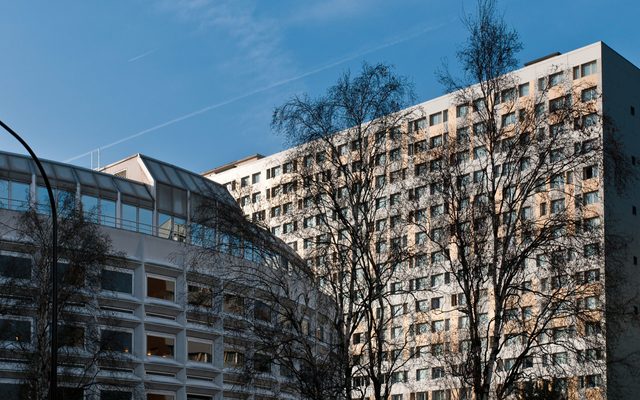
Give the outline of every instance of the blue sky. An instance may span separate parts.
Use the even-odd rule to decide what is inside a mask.
[[[475,0],[420,1],[416,0],[215,0],[43,1],[7,1],[0,3],[0,118],[20,133],[41,157],[91,166],[90,150],[100,148],[102,166],[138,152],[199,172],[254,153],[269,154],[283,149],[283,140],[269,130],[272,110],[295,93],[321,94],[345,69],[358,70],[363,61],[389,63],[414,83],[418,102],[443,94],[433,72],[445,58],[455,65],[455,51],[466,37],[460,17],[475,6]],[[640,3],[636,0],[605,0],[559,1],[502,0],[499,5],[506,18],[519,32],[525,48],[519,56],[522,62],[556,51],[565,52],[601,39],[636,65],[640,65]],[[1,134],[0,149],[23,152],[6,134]]]

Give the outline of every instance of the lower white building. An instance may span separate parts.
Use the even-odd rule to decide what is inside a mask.
[[[87,281],[87,304],[74,304],[72,312],[77,317],[71,326],[60,316],[60,340],[64,349],[76,355],[74,365],[61,365],[59,369],[59,392],[63,399],[128,400],[143,398],[150,400],[199,400],[296,398],[296,393],[268,354],[257,354],[252,344],[251,321],[257,318],[263,323],[275,322],[275,316],[266,300],[237,285],[230,290],[240,266],[274,268],[298,262],[296,255],[266,231],[255,231],[274,246],[269,249],[269,259],[259,256],[255,244],[224,228],[225,224],[196,225],[192,219],[196,207],[206,203],[212,215],[224,218],[241,213],[234,200],[222,186],[185,170],[139,154],[104,168],[99,172],[50,161],[43,162],[58,198],[71,199],[111,240],[115,254],[107,265],[102,266],[97,284],[92,287]],[[25,156],[0,152],[0,305],[13,303],[16,307],[0,307],[0,392],[6,400],[22,400],[27,358],[37,342],[38,322],[33,304],[16,294],[15,287],[24,289],[23,294],[35,290],[34,251],[13,229],[27,209],[33,208],[44,216],[48,214],[48,197],[34,162]],[[206,245],[236,243],[234,247],[221,245],[194,264],[188,258]],[[257,372],[248,380],[244,371],[250,361]],[[88,372],[92,375],[80,386],[78,377]],[[107,362],[101,357],[107,354],[116,355]]]

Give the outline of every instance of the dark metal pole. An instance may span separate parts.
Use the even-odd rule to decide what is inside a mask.
[[[57,285],[57,213],[56,204],[52,189],[47,175],[40,161],[28,144],[13,130],[0,119],[0,125],[21,143],[28,152],[35,162],[44,181],[48,194],[51,208],[52,226],[52,232],[51,269],[50,273],[51,277],[52,293],[51,306],[52,310],[51,327],[51,341],[50,345],[51,359],[49,390],[49,400],[56,400],[57,396],[57,330],[58,321],[57,310],[58,303],[57,294],[58,290]]]

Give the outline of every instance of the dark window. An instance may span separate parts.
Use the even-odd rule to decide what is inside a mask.
[[[359,344],[361,342],[362,334],[360,333],[355,333],[353,336],[353,344]]]
[[[18,257],[6,255],[0,255],[0,277],[10,278],[15,279],[31,279],[31,270],[32,262],[30,258]]]
[[[65,262],[57,262],[57,280],[59,284],[69,285],[78,287],[79,286],[83,286],[84,282],[84,271],[79,267],[75,265],[71,265]]]
[[[0,392],[2,395],[4,400],[21,400],[27,398],[26,393],[26,387],[22,385],[14,383],[0,383]]]
[[[0,341],[5,341],[20,342],[29,343],[31,340],[31,321],[27,320],[0,319]]]
[[[133,275],[129,273],[105,269],[103,269],[101,273],[101,286],[103,290],[106,290],[124,293],[133,294],[132,285]]]
[[[60,325],[58,332],[58,347],[65,347],[63,346],[71,347],[84,348],[85,332],[84,328],[79,326],[67,325]]]
[[[84,400],[84,391],[82,388],[58,387],[57,390],[57,398],[64,400]]]
[[[598,169],[597,165],[589,165],[591,166],[584,167],[583,170],[583,179],[589,179],[594,178],[598,176]]]
[[[244,311],[244,298],[240,296],[229,294],[224,295],[223,311],[238,314],[242,314]]]
[[[147,393],[146,398],[146,400],[174,400],[175,396],[172,394],[165,394],[151,393]]]
[[[257,300],[256,299],[254,306],[254,314],[255,318],[264,321],[270,321],[271,319],[271,309],[268,305],[261,301]]]
[[[211,288],[204,287],[188,284],[188,304],[195,306],[212,307],[212,292]]]
[[[131,400],[132,394],[132,393],[127,391],[111,390],[101,390],[100,395],[100,400]]]
[[[128,353],[132,352],[132,334],[129,332],[109,330],[102,330],[101,335],[101,350]]]
[[[271,357],[261,354],[255,354],[253,358],[254,368],[256,372],[266,373],[270,373],[271,371]]]

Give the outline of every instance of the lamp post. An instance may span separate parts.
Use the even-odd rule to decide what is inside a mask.
[[[27,151],[35,162],[44,181],[48,194],[50,203],[52,223],[52,234],[51,267],[50,276],[52,288],[52,294],[51,305],[52,311],[51,326],[50,330],[51,336],[50,344],[51,360],[49,390],[49,400],[56,400],[57,394],[57,327],[58,323],[57,308],[57,283],[57,212],[55,199],[53,195],[53,191],[46,173],[40,161],[28,144],[12,129],[2,121],[0,119],[0,125],[15,138],[18,140]]]

